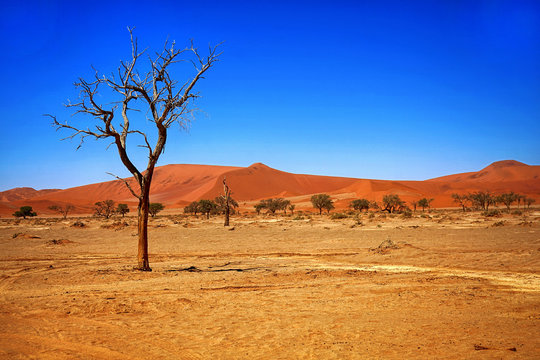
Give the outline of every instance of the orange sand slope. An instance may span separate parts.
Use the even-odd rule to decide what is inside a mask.
[[[496,193],[514,191],[536,199],[540,198],[540,166],[531,166],[515,161],[510,160],[493,163],[480,171],[446,176],[423,181],[399,181],[362,179],[296,174],[279,171],[258,162],[246,168],[239,167],[196,165],[167,165],[156,168],[152,186],[151,201],[164,203],[168,208],[181,208],[189,202],[205,198],[210,200],[222,193],[222,181],[225,176],[235,199],[242,202],[259,200],[264,198],[279,197],[289,198],[294,203],[307,206],[310,195],[318,193],[328,193],[338,199],[337,206],[345,206],[351,198],[364,198],[380,201],[385,194],[398,194],[406,201],[414,201],[423,197],[434,198],[433,207],[449,207],[456,206],[451,199],[451,193],[465,193],[475,191],[490,191]],[[116,180],[61,190],[36,190],[29,188],[19,188],[0,192],[0,214],[9,216],[14,210],[23,205],[29,205],[42,214],[52,213],[46,208],[53,204],[71,204],[75,206],[78,213],[90,213],[94,202],[109,199],[134,205],[136,201],[121,181]],[[136,188],[134,180],[127,180]]]

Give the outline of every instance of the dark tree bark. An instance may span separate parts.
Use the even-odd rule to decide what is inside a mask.
[[[225,202],[225,215],[224,226],[229,226],[230,214],[230,201],[232,192],[229,187],[226,183],[226,178],[224,178],[223,181],[224,191],[224,195],[223,195]]]
[[[110,139],[116,147],[121,161],[134,177],[138,189],[134,189],[127,180],[114,176],[125,183],[132,195],[138,199],[138,270],[151,271],[148,258],[148,233],[147,229],[149,210],[149,200],[152,177],[157,162],[164,149],[167,138],[167,129],[176,123],[185,128],[195,112],[191,102],[200,96],[193,92],[193,88],[207,70],[214,65],[221,53],[217,52],[218,46],[210,48],[207,57],[200,56],[198,50],[193,44],[181,50],[175,49],[175,43],[165,45],[161,53],[156,53],[155,58],[150,58],[150,69],[145,73],[139,73],[136,68],[137,62],[146,51],[138,52],[137,41],[133,36],[132,29],[128,28],[131,38],[132,52],[130,61],[125,62],[121,61],[116,75],[99,76],[97,71],[92,82],[81,79],[75,84],[80,90],[80,102],[73,104],[69,103],[67,107],[76,109],[75,113],[89,114],[99,121],[93,126],[80,127],[58,122],[55,116],[49,115],[57,129],[67,129],[73,132],[68,138],[80,137],[79,148],[87,137],[98,139]],[[148,161],[145,171],[139,171],[131,160],[127,152],[126,141],[129,135],[137,136],[142,140],[139,146],[148,149]],[[149,114],[149,120],[154,123],[157,133],[157,141],[152,147],[146,133],[138,129],[132,129],[129,116],[133,110]],[[171,78],[170,65],[186,61],[195,67],[195,75],[182,84]],[[112,92],[114,98],[109,104],[99,104],[98,90],[103,88]],[[113,119],[120,111],[122,118],[116,129]]]

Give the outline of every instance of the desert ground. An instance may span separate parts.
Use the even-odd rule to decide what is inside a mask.
[[[150,260],[153,272],[136,272],[136,219],[131,217],[102,220],[89,217],[61,219],[0,219],[0,358],[11,359],[434,359],[540,359],[540,210],[518,212],[487,218],[478,212],[445,211],[415,212],[411,218],[380,213],[336,219],[324,215],[254,216],[232,217],[230,228],[224,228],[220,217],[209,218],[166,214],[150,220]]]

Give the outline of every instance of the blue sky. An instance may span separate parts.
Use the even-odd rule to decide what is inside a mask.
[[[475,171],[497,160],[512,159],[535,165],[540,164],[540,3],[536,1],[450,1],[330,1],[212,2],[164,1],[156,5],[149,2],[77,2],[49,1],[3,2],[0,6],[0,69],[3,82],[0,97],[1,144],[0,191],[15,187],[62,188],[109,180],[106,171],[129,177],[113,148],[106,149],[108,142],[88,141],[76,152],[78,141],[59,141],[66,133],[57,133],[43,113],[55,114],[59,119],[81,124],[89,120],[72,116],[63,104],[79,96],[72,84],[79,77],[90,78],[93,65],[103,74],[113,71],[131,55],[127,26],[135,26],[140,46],[158,51],[168,37],[183,47],[191,37],[203,49],[224,40],[222,58],[197,87],[203,97],[196,105],[203,110],[187,132],[171,127],[165,151],[157,165],[184,163],[247,166],[258,161],[288,172],[367,178],[420,180],[460,172]],[[191,75],[191,69],[180,64],[173,72],[181,80]],[[145,163],[144,153],[135,151],[133,157],[142,168]]]

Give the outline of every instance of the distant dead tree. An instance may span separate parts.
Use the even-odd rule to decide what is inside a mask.
[[[69,212],[74,209],[74,206],[69,204],[63,206],[59,205],[52,205],[48,207],[51,210],[59,213],[62,214],[63,218],[66,219]]]
[[[139,52],[136,39],[133,35],[133,29],[128,28],[131,38],[131,59],[125,62],[121,61],[116,74],[100,76],[96,71],[94,79],[88,81],[81,78],[75,85],[80,91],[80,101],[73,104],[69,103],[66,107],[75,109],[75,114],[89,115],[98,122],[89,126],[60,123],[55,116],[50,115],[57,129],[66,129],[73,132],[68,138],[80,137],[79,148],[87,137],[110,140],[112,145],[116,147],[122,162],[136,180],[139,189],[134,189],[127,180],[114,176],[125,183],[132,195],[138,199],[138,270],[151,271],[148,258],[148,223],[150,188],[155,166],[165,147],[168,129],[176,122],[182,128],[187,126],[194,113],[193,102],[199,95],[193,92],[195,85],[216,62],[221,54],[218,50],[219,45],[210,47],[206,56],[202,56],[192,42],[187,48],[175,49],[175,42],[165,44],[161,52],[149,57],[148,70],[139,66],[139,60],[147,50]],[[132,161],[127,150],[127,139],[137,135],[141,141],[139,146],[148,150],[148,160],[145,171],[139,170]],[[191,63],[195,69],[194,76],[183,83],[173,79],[171,65],[182,62]],[[154,124],[157,133],[155,145],[150,144],[152,137],[143,131],[145,127],[133,128],[130,117],[135,110],[147,115],[146,120],[140,116],[142,125],[148,121]],[[104,93],[112,99],[107,105],[100,102]],[[116,123],[112,122],[119,113],[123,121]]]
[[[231,195],[232,192],[226,182],[226,178],[224,177],[223,181],[224,193],[222,196],[224,205],[224,213],[225,217],[224,222],[224,226],[229,226],[230,211]]]

